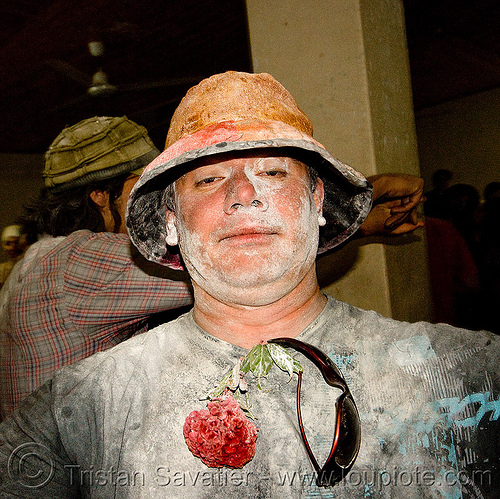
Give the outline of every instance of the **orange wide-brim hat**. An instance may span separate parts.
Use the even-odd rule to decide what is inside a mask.
[[[288,156],[296,158],[315,170],[324,183],[325,194],[323,213],[327,223],[320,230],[318,253],[328,251],[348,239],[359,227],[371,209],[372,189],[370,184],[361,174],[335,158],[318,142],[312,136],[312,125],[308,118],[298,107],[290,93],[269,74],[253,74],[230,71],[207,78],[189,90],[174,113],[167,137],[165,150],[147,166],[130,194],[127,213],[127,226],[132,241],[142,254],[150,260],[174,268],[181,268],[178,256],[171,253],[172,248],[166,244],[166,216],[165,191],[168,186],[190,169],[200,165],[200,159],[227,153],[244,154],[251,150],[273,150],[268,153],[274,155],[277,149]]]

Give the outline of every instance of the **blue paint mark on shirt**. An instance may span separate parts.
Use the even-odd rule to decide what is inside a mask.
[[[446,420],[447,424],[454,424],[461,428],[476,427],[487,412],[492,412],[491,418],[492,422],[498,420],[500,416],[500,397],[496,400],[490,400],[491,396],[490,392],[479,392],[466,396],[461,400],[457,397],[446,398],[436,401],[439,407],[445,410],[443,416]],[[459,419],[461,413],[470,405],[474,406],[476,404],[480,404],[474,415],[463,419]]]

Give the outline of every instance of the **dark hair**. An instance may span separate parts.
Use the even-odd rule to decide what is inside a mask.
[[[480,197],[476,188],[471,185],[462,183],[460,184],[455,184],[444,191],[443,196],[443,204],[447,218],[452,219],[456,217],[459,218],[473,214],[479,205]]]
[[[450,170],[444,169],[440,169],[436,171],[435,171],[432,176],[432,181],[433,185],[437,186],[439,184],[443,182],[449,181],[453,178],[453,174]]]
[[[98,190],[109,193],[110,207],[115,225],[115,232],[120,227],[121,217],[114,203],[122,193],[125,181],[130,174],[126,174],[109,179],[95,182],[53,194],[49,189],[42,189],[38,199],[26,206],[24,215],[19,218],[18,222],[28,233],[47,234],[53,236],[65,236],[77,230],[86,229],[96,232],[102,232],[106,231],[103,218],[99,208],[90,197],[91,192]]]

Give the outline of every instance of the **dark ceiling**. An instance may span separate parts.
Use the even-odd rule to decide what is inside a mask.
[[[0,152],[43,152],[64,126],[95,115],[125,115],[146,127],[157,146],[162,147],[172,112],[185,91],[204,77],[230,69],[250,71],[251,67],[245,4],[244,0],[185,0],[179,1],[143,0],[2,0],[0,4],[0,65],[2,72],[0,83]],[[115,91],[92,96],[87,93],[93,75],[100,67],[105,71]],[[90,54],[88,43],[94,40],[103,42],[104,55],[95,57]]]
[[[404,0],[414,103],[415,110],[500,87],[500,0]]]
[[[208,75],[229,69],[252,70],[244,0],[188,0],[176,1],[148,0],[3,0],[0,4],[0,66],[2,70],[0,82],[0,152],[21,153],[42,153],[63,127],[94,115],[124,115],[146,126],[158,147],[162,147],[171,113],[186,89]],[[404,0],[406,13],[415,109],[419,109],[500,86],[500,0]],[[92,84],[92,76],[101,67],[115,90],[89,95],[87,90]],[[88,45],[90,41],[102,41],[105,54],[92,57]]]

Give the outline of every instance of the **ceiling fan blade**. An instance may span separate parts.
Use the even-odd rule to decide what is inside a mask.
[[[170,78],[162,80],[153,81],[145,82],[138,82],[130,84],[123,85],[119,85],[118,88],[122,91],[137,91],[153,89],[158,88],[164,88],[189,85],[190,86],[194,85],[200,82],[205,76],[194,76],[192,77],[186,77]]]
[[[45,60],[45,64],[49,66],[53,69],[60,73],[85,87],[89,87],[92,81],[91,75],[90,76],[71,65],[63,61],[55,59]]]
[[[80,96],[49,108],[42,111],[48,114],[54,114],[72,107],[77,105],[81,103],[86,100],[91,99],[86,93]]]

